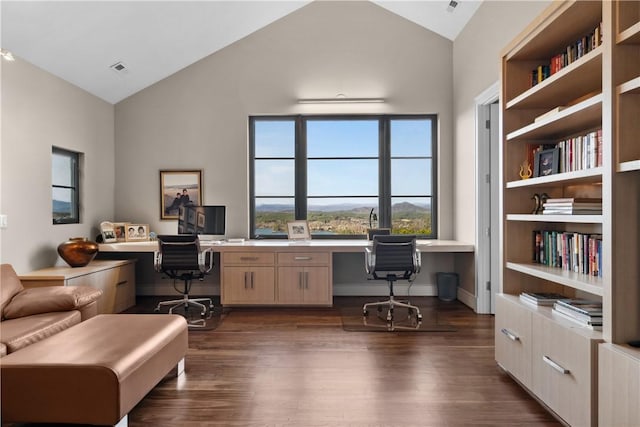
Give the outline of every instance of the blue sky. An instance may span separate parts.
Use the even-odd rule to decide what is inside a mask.
[[[378,196],[378,120],[307,120],[307,176],[309,196]],[[293,120],[280,121],[256,121],[256,128],[256,196],[294,196],[294,185],[295,125]],[[431,159],[393,159],[393,157],[416,156],[431,157],[431,122],[427,120],[395,120],[391,122],[392,195],[416,195],[429,194],[431,186]],[[336,199],[323,201],[325,204],[334,203]],[[276,203],[274,199],[264,203]],[[357,156],[361,159],[346,159]]]

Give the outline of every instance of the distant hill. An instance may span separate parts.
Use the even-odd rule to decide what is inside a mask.
[[[416,213],[427,212],[431,209],[430,208],[421,206],[407,202],[402,202],[396,204],[392,206],[392,210],[398,212],[409,212]]]
[[[309,212],[350,212],[362,214],[368,214],[372,207],[365,207],[360,204],[354,203],[345,203],[343,204],[321,205],[316,205],[310,204],[308,208]],[[392,209],[397,212],[405,212],[420,213],[430,211],[430,205],[420,205],[407,202],[402,202],[393,205]],[[257,212],[292,212],[294,209],[294,205],[274,204],[266,204],[255,207]]]

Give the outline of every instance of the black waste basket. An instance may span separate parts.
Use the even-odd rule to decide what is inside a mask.
[[[457,296],[458,278],[458,273],[437,272],[436,277],[438,292],[438,296],[440,300],[445,301],[452,301],[456,300]]]

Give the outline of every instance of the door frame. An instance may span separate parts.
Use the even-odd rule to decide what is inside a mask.
[[[492,248],[491,235],[486,231],[490,229],[492,233],[498,233],[499,229],[491,230],[491,182],[486,178],[492,174],[490,168],[491,164],[489,151],[483,149],[491,144],[491,129],[486,128],[486,123],[490,118],[491,105],[499,101],[499,82],[498,80],[475,98],[476,164],[476,245],[476,312],[484,314],[493,313],[494,309],[492,302],[498,286],[497,278],[491,279],[491,254],[496,257],[500,256],[497,248]],[[500,121],[496,120],[490,126],[500,127]],[[499,179],[499,175],[494,172],[494,179]],[[491,288],[487,290],[487,283],[491,283]],[[495,168],[500,167],[496,163]]]

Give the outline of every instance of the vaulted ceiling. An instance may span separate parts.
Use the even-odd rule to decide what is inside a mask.
[[[246,36],[308,4],[307,0],[275,1],[46,1],[14,1],[2,0],[1,5],[1,46],[15,55],[111,103],[115,103]],[[382,7],[453,41],[478,8],[482,0],[458,0],[455,8],[451,7],[450,0],[372,1]]]

